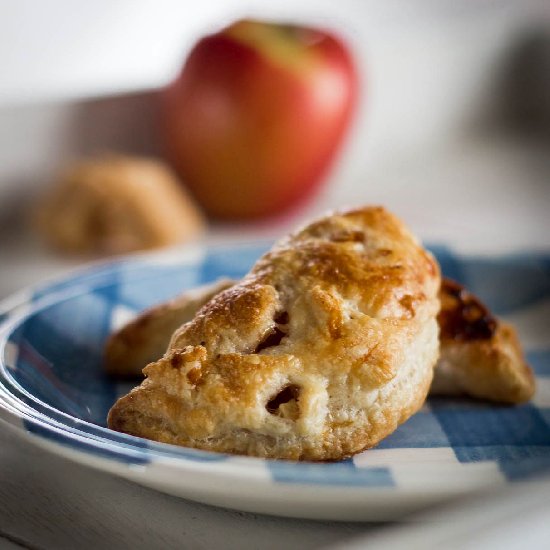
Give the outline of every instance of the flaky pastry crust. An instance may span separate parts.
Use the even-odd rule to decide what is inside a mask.
[[[142,384],[117,401],[109,413],[108,422],[112,429],[159,441],[203,449],[265,457],[313,460],[337,460],[375,445],[420,408],[429,389],[438,352],[437,295],[440,284],[439,268],[430,254],[424,250],[401,222],[382,208],[365,208],[324,217],[276,244],[241,282],[217,295],[198,312],[194,319],[176,331],[164,356],[144,369],[146,377]]]
[[[454,395],[468,395],[473,397],[511,404],[526,402],[534,395],[535,383],[532,371],[526,362],[515,329],[510,325],[502,322],[493,316],[479,299],[456,282],[444,278],[440,292],[441,310],[438,316],[440,328],[440,357],[431,390],[431,394]]]
[[[188,291],[173,299],[150,308],[146,310],[116,331],[109,337],[105,345],[104,362],[106,373],[122,378],[134,378],[142,375],[142,369],[149,363],[155,361],[163,356],[173,333],[182,325],[192,320],[199,309],[217,294],[236,283],[229,279],[221,279],[215,282]]]
[[[535,379],[531,369],[525,360],[521,345],[514,328],[494,317],[478,298],[457,283],[444,278],[440,292],[441,309],[438,315],[440,330],[440,354],[430,391],[431,395],[465,395],[481,399],[511,404],[518,404],[529,400],[535,392]],[[112,335],[106,345],[106,368],[109,373],[121,377],[141,377],[143,366],[163,355],[175,330],[185,323],[191,321],[199,309],[218,293],[238,282],[225,279],[184,293],[173,300],[150,308]]]

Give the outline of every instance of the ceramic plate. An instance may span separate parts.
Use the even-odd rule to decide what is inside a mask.
[[[460,281],[482,297],[497,314],[516,325],[537,377],[538,391],[531,403],[514,408],[462,399],[430,399],[423,409],[377,447],[342,462],[313,464],[230,456],[161,444],[107,430],[104,419],[112,403],[131,386],[111,380],[102,371],[102,345],[110,332],[143,308],[221,276],[241,277],[268,245],[264,244],[186,249],[180,252],[137,257],[90,268],[62,280],[21,294],[5,303],[0,315],[0,418],[17,429],[22,435],[53,452],[156,489],[198,501],[248,511],[306,518],[349,520],[386,520],[488,486],[518,482],[550,465],[550,256],[528,255],[488,258],[460,257],[441,247],[433,247],[445,274]]]

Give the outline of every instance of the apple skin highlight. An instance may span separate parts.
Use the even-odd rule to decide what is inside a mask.
[[[338,153],[357,101],[358,85],[356,71],[349,51],[340,40],[328,33],[297,27],[248,21],[240,21],[218,33],[202,38],[192,50],[180,74],[161,94],[161,128],[166,154],[185,184],[194,194],[208,214],[219,219],[256,219],[281,213],[308,198],[321,184],[324,176]]]

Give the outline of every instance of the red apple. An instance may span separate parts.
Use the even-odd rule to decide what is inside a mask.
[[[317,188],[338,150],[351,117],[357,96],[357,77],[351,56],[344,43],[328,32],[298,26],[243,20],[199,41],[190,54],[179,76],[162,93],[162,129],[167,155],[181,177],[209,214],[221,218],[255,218],[278,213],[303,200]]]

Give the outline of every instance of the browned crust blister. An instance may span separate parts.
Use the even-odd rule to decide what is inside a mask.
[[[109,414],[110,428],[155,440],[212,450],[268,457],[319,460],[339,459],[376,444],[418,409],[426,398],[438,352],[436,315],[439,308],[437,293],[440,283],[438,266],[428,252],[424,251],[399,220],[381,208],[366,208],[325,217],[283,240],[259,260],[243,281],[216,295],[188,322],[176,331],[163,357],[145,368],[146,380],[114,405]]]

